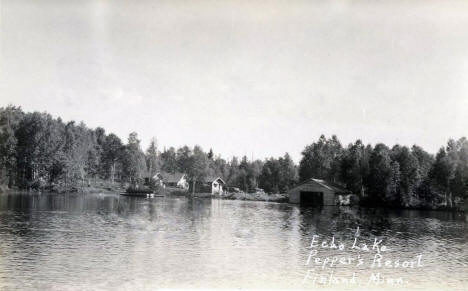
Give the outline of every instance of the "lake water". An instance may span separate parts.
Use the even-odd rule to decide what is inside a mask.
[[[286,204],[240,201],[176,198],[135,198],[109,194],[65,195],[31,194],[1,194],[0,199],[0,290],[152,290],[156,288],[295,288],[336,290],[468,290],[468,229],[465,215],[460,213],[420,211],[392,211],[381,209],[361,209],[330,207],[307,208]],[[351,248],[356,238],[358,246],[368,242],[370,249],[377,238],[388,250],[379,249],[385,260],[390,260],[389,266],[371,267],[377,249],[366,251]],[[364,264],[324,264],[323,261],[344,258],[342,262],[362,259]],[[335,244],[343,243],[345,250],[330,248],[333,235]],[[383,279],[383,283],[375,277],[378,272]]]

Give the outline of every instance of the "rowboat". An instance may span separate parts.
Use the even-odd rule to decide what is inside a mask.
[[[120,194],[124,196],[141,197],[153,198],[154,197],[164,197],[164,195],[163,194],[155,193],[154,190],[146,187],[140,187],[136,188],[132,187],[128,187],[125,192],[121,193]]]
[[[124,192],[119,194],[123,196],[134,197],[144,197],[149,198],[160,197],[164,197],[166,196],[162,194],[152,193],[142,193],[144,192],[138,193],[132,193]]]

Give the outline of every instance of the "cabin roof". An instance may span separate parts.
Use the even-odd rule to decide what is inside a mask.
[[[171,173],[163,172],[159,172],[153,177],[159,180],[161,176],[162,178],[162,180],[167,183],[176,183],[180,181],[185,175],[184,173],[179,172]]]
[[[224,180],[221,177],[217,176],[206,176],[203,181],[203,182],[207,183],[211,183],[217,180],[219,180],[224,184],[226,184]]]

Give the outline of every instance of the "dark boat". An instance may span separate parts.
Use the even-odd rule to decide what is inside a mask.
[[[120,194],[124,196],[143,197],[164,197],[164,195],[157,193],[156,194],[154,190],[144,186],[142,187],[128,187],[124,193],[122,193]]]
[[[142,186],[144,187],[129,187],[127,188],[125,193],[132,194],[150,194],[154,193],[152,189]]]
[[[164,195],[163,194],[151,193],[130,193],[124,192],[119,194],[123,196],[136,197],[145,197],[149,198],[158,197],[164,197]]]

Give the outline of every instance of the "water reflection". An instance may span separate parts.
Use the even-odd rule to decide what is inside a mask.
[[[417,271],[394,269],[391,274],[405,276],[411,280],[403,289],[460,288],[467,286],[468,256],[466,249],[468,245],[465,217],[458,213],[337,207],[308,208],[285,204],[257,202],[175,198],[135,198],[109,194],[83,195],[32,195],[10,194],[0,196],[0,289],[69,289],[73,290],[94,289],[114,290],[125,289],[153,289],[157,287],[316,288],[316,286],[300,284],[308,268],[305,264],[313,234],[325,239],[335,238],[348,244],[352,242],[359,226],[359,240],[370,241],[377,237],[396,250],[388,256],[393,259],[423,254],[426,267]],[[351,275],[356,269],[343,267],[335,271]],[[333,250],[321,250],[321,256],[335,256]],[[361,267],[360,272],[367,275],[371,270]],[[340,289],[353,289],[353,286],[340,286]],[[386,287],[374,287],[382,291]]]

